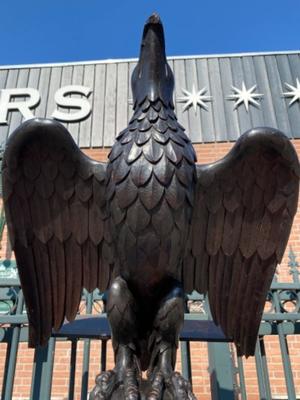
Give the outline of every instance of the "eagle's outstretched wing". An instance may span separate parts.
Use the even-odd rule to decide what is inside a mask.
[[[60,124],[52,120],[33,119],[22,124],[9,138],[3,160],[3,195],[10,239],[14,250],[26,302],[30,326],[29,346],[44,345],[51,334],[52,326],[57,330],[61,325],[65,317],[69,320],[74,319],[81,297],[83,286],[90,291],[97,287],[103,290],[107,288],[114,273],[114,259],[109,232],[105,206],[106,164],[93,161],[81,152],[66,129]]]
[[[237,142],[225,158],[213,164],[197,166],[198,183],[192,225],[190,250],[184,270],[184,280],[188,290],[196,289],[201,292],[208,292],[209,301],[213,318],[220,325],[227,336],[233,338],[241,355],[253,355],[257,335],[267,293],[277,264],[281,261],[288,239],[297,206],[299,185],[299,164],[296,152],[286,136],[276,130],[269,128],[257,128],[246,133]]]

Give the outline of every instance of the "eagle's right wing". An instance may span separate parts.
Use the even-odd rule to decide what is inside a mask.
[[[238,140],[230,152],[220,161],[207,165],[197,165],[198,180],[192,225],[191,248],[184,270],[184,281],[186,289],[207,292],[213,317],[216,323],[220,325],[227,336],[232,338],[237,346],[239,354],[250,355],[254,353],[256,339],[266,298],[277,264],[281,261],[288,239],[297,206],[299,186],[299,164],[297,155],[288,138],[280,132],[269,128],[257,128],[246,133]]]
[[[3,196],[10,239],[15,253],[18,269],[26,303],[30,326],[29,346],[45,345],[53,328],[59,329],[65,317],[69,320],[75,319],[83,287],[90,291],[97,287],[103,291],[108,287],[114,274],[115,262],[108,223],[105,194],[106,188],[106,164],[93,161],[81,152],[66,129],[59,123],[53,120],[32,119],[22,124],[10,137],[7,144],[2,165],[3,187]]]

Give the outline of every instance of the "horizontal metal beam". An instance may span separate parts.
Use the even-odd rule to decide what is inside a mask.
[[[194,324],[192,319],[186,318],[185,327],[181,334],[181,341],[199,341],[222,342],[226,342],[230,341],[212,321],[203,321],[194,319]],[[104,334],[100,334],[100,326],[98,327],[97,320],[103,319],[107,325],[106,315],[101,316],[93,317],[96,323],[94,327],[89,328],[89,324],[87,321],[80,327],[73,332],[69,329],[62,330],[54,335],[58,340],[82,339],[87,338],[89,339],[106,340],[110,338],[107,327]],[[278,335],[278,325],[280,324],[283,334],[288,335],[300,334],[300,321],[296,322],[286,321],[277,323],[276,321],[267,322],[263,321],[260,326],[259,333],[260,336],[273,335]],[[9,316],[1,317],[3,322],[6,317],[14,317],[15,322],[19,318],[23,322],[0,328],[0,342],[10,343],[15,326],[21,327],[20,336],[20,342],[26,342],[28,339],[28,326],[23,326],[27,321],[27,317],[25,316]]]
[[[20,325],[29,323],[28,322],[28,318],[26,314],[18,314],[16,315],[0,315],[0,324],[1,324]]]

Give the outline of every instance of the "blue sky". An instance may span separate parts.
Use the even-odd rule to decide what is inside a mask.
[[[212,0],[208,1],[196,0],[110,0],[106,1],[100,0],[1,0],[1,13],[0,34],[1,40],[0,65],[14,64],[92,60],[112,58],[130,58],[138,56],[142,27],[147,17],[155,11],[161,15],[165,28],[168,55],[185,55],[287,50],[298,50],[300,46],[300,0]]]

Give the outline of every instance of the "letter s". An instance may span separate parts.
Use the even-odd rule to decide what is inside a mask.
[[[55,101],[58,106],[65,108],[78,109],[78,111],[69,113],[63,112],[57,109],[53,112],[52,117],[58,120],[66,122],[77,122],[82,120],[86,118],[90,115],[91,111],[91,106],[87,98],[92,91],[90,88],[84,86],[78,85],[68,85],[70,86],[65,86],[57,90],[55,94]],[[79,94],[85,96],[85,98],[76,98],[66,97],[72,94]]]

